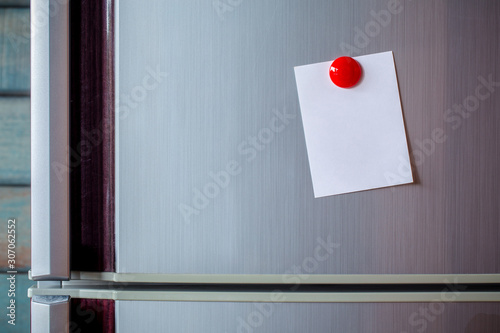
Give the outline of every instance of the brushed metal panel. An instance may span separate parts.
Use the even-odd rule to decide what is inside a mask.
[[[68,149],[69,137],[69,5],[67,1],[63,3],[53,0],[33,0],[31,10],[31,55],[32,67],[31,84],[32,88],[31,101],[31,200],[32,244],[31,248],[32,276],[34,280],[56,280],[69,279],[70,272],[69,261],[69,157]]]
[[[387,9],[392,1],[234,1],[224,12],[209,1],[139,1],[121,0],[118,8],[117,77],[117,222],[117,273],[239,274],[284,274],[283,282],[307,282],[308,274],[471,274],[499,273],[499,166],[499,94],[493,92],[457,130],[451,128],[447,110],[475,91],[478,74],[500,80],[498,36],[499,5],[494,1],[405,1],[378,26],[375,14]],[[344,54],[366,54],[394,50],[409,145],[413,155],[415,184],[316,199],[313,195],[293,72],[293,66],[329,60]],[[213,175],[232,168],[236,162],[239,168],[207,200],[193,203],[197,191],[210,186]],[[182,204],[196,208],[196,213],[186,220],[180,210]],[[333,244],[328,254],[319,244],[328,240]],[[262,145],[256,145],[254,159],[250,147],[259,135]],[[367,29],[368,36],[362,38],[359,31]],[[282,122],[283,111],[292,116]]]
[[[362,304],[316,303],[247,303],[179,302],[160,302],[116,301],[116,315],[117,333],[146,331],[151,332],[169,331],[176,332],[307,332],[424,332],[432,333],[451,332],[497,332],[500,327],[500,304],[476,303],[472,304],[460,303],[447,304],[437,303],[387,303],[383,304],[369,303]]]
[[[450,54],[445,81],[451,86],[446,91],[447,107],[453,109],[454,113],[448,113],[445,127],[449,136],[443,156],[445,200],[444,204],[445,230],[448,239],[445,245],[450,265],[458,271],[466,273],[474,271],[499,272],[500,198],[500,132],[500,65],[498,60],[500,55],[500,3],[493,1],[481,1],[477,2],[460,0],[450,7],[447,44]],[[485,88],[484,80],[489,81],[491,76],[497,86]],[[462,104],[461,110],[457,111],[456,105]]]

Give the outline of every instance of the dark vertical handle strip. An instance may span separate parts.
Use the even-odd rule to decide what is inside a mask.
[[[114,238],[114,0],[101,0],[99,1],[72,1],[71,14],[71,86],[71,159],[74,164],[71,175],[71,211],[72,219],[71,270],[114,272],[115,261]]]
[[[101,299],[81,299],[71,298],[70,324],[74,328],[74,332],[89,333],[115,333],[115,303],[113,300]]]

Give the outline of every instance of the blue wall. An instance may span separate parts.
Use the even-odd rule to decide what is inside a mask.
[[[27,295],[27,290],[34,282],[28,280],[27,272],[30,267],[30,96],[30,66],[29,1],[23,0],[0,0],[0,296],[0,332],[30,332],[30,301]],[[16,316],[15,326],[8,324],[7,309],[10,299],[8,292],[10,288],[7,259],[7,221],[14,217],[16,221],[16,249],[15,268],[17,272],[15,282],[15,294]]]

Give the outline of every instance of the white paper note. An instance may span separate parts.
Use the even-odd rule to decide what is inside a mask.
[[[296,80],[315,198],[409,183],[413,182],[394,61],[392,51],[356,57],[362,68],[363,72],[361,80],[356,86],[347,89],[336,87],[329,78],[329,69],[333,60],[325,62],[295,67]]]

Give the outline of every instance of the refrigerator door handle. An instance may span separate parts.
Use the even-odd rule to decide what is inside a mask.
[[[33,296],[31,303],[31,333],[69,332],[70,314],[70,300],[69,296]]]
[[[69,176],[70,168],[68,151],[69,147],[69,1],[47,0],[31,0],[31,216],[32,230],[31,271],[34,280],[68,280],[70,275],[69,254]]]

